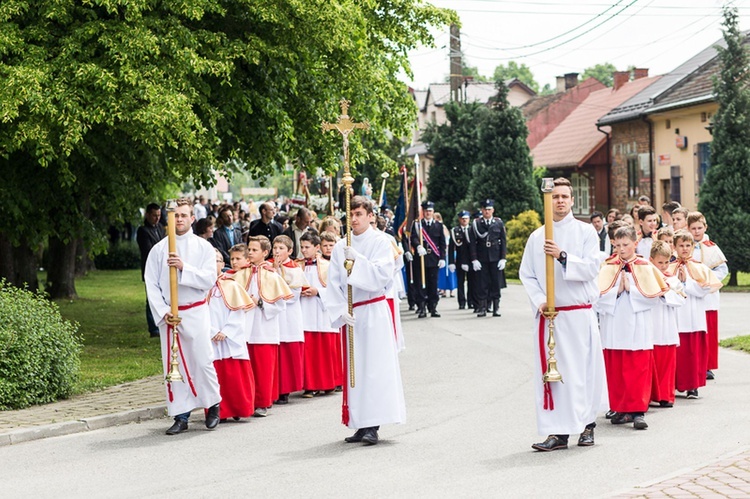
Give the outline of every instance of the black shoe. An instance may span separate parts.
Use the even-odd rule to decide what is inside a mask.
[[[436,311],[432,312],[431,312],[430,316],[434,318],[438,318],[442,316]]]
[[[487,311],[483,309],[479,309],[477,313],[477,317],[486,317],[487,315]]]
[[[688,390],[686,396],[687,399],[697,399],[698,397],[698,390],[696,389],[692,389],[694,390]]]
[[[592,446],[595,444],[594,439],[594,428],[585,428],[583,432],[580,435],[577,446],[583,446],[581,447]]]
[[[357,443],[362,442],[363,437],[364,437],[368,430],[368,428],[361,428],[356,431],[353,435],[344,439],[345,443]]]
[[[376,445],[379,440],[378,433],[377,429],[373,428],[368,428],[365,433],[361,438],[362,443],[367,446]]]
[[[160,333],[158,331],[156,332],[150,332],[150,337],[152,338],[156,338],[160,337]]]
[[[280,398],[274,402],[274,404],[283,405],[284,405],[288,404],[289,400],[289,394],[282,394],[278,397]]]
[[[643,415],[638,415],[633,418],[634,426],[634,428],[639,430],[643,430],[648,428],[648,424],[647,424]]]
[[[418,318],[426,318],[427,316],[426,312],[424,310],[420,310],[418,313]]]
[[[183,432],[188,429],[188,422],[183,420],[175,420],[174,424],[166,431],[166,435],[175,435]]]
[[[234,421],[240,421],[241,418],[236,416],[232,418]]]
[[[493,310],[492,316],[495,317],[501,317],[501,315],[497,310]]]
[[[343,386],[341,385],[339,385],[335,387],[334,391],[337,392],[342,392],[343,390]]]
[[[610,420],[612,424],[617,425],[630,423],[634,421],[633,415],[629,413],[616,413],[616,415]]]
[[[465,305],[459,305],[459,310],[464,310],[466,308]]]
[[[210,429],[214,428],[219,424],[220,418],[220,404],[216,404],[213,406],[209,407],[207,413],[205,422],[205,426]]]
[[[616,411],[610,410],[605,414],[605,419],[612,419],[618,413],[614,412]]]
[[[714,380],[715,378],[715,377],[714,373],[710,370],[708,370],[706,374],[706,380]]]
[[[410,305],[408,308],[409,311],[413,311],[415,310],[415,306],[414,305]]]
[[[313,398],[316,392],[311,390],[305,390],[301,396],[303,398]]]
[[[540,443],[536,443],[532,445],[532,448],[539,451],[552,451],[562,449],[567,449],[568,445],[567,441],[564,440],[556,435],[550,435],[544,442]]]
[[[665,400],[661,400],[660,402],[659,400],[659,407],[665,408],[669,408],[673,407],[673,403]]]
[[[495,317],[500,317],[501,315],[499,312],[499,299],[497,300],[493,300],[493,309],[492,316]]]

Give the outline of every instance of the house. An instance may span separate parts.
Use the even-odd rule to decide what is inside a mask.
[[[711,77],[718,72],[718,53],[715,46],[724,44],[721,40],[689,59],[648,87],[602,117],[596,125],[611,127],[611,164],[610,181],[612,193],[612,206],[625,211],[635,204],[639,196],[646,195],[658,209],[665,201],[674,200],[693,210],[697,205],[697,191],[708,166],[710,134],[706,127],[718,106],[713,102]]]
[[[629,81],[626,73],[615,74],[615,82],[613,88],[605,88],[591,92],[562,122],[531,150],[535,167],[546,167],[554,177],[563,176],[570,179],[573,186],[575,201],[573,212],[576,216],[587,217],[594,210],[607,210],[612,203],[610,184],[610,127],[596,127],[599,119],[657,81],[659,77],[648,77],[648,71],[636,72],[636,79]]]
[[[422,132],[429,123],[444,124],[447,120],[444,107],[451,100],[450,83],[435,83],[429,85],[427,91],[413,90],[412,94],[418,107],[417,124],[412,136],[412,145],[407,149],[406,154],[409,158],[419,154],[420,177],[426,186],[429,176],[429,169],[433,163],[427,152],[427,146],[420,141]],[[480,102],[488,105],[490,100],[497,92],[494,83],[477,82],[467,79],[460,89],[460,99],[466,102]],[[514,78],[506,81],[505,84],[508,89],[508,100],[511,105],[519,107],[537,94],[532,89],[518,79]]]

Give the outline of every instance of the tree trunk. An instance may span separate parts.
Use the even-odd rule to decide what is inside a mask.
[[[78,242],[77,238],[66,243],[52,236],[49,240],[49,264],[47,282],[45,289],[52,299],[58,298],[73,299],[78,297],[75,288],[76,257]]]
[[[730,271],[730,278],[727,285],[730,286],[738,286],[738,272],[737,270],[734,270]]]
[[[76,253],[75,272],[75,277],[81,277],[86,275],[90,270],[95,270],[95,266],[93,260],[90,258],[88,250],[82,238],[77,241]]]
[[[32,291],[36,291],[39,286],[37,275],[37,263],[36,252],[31,248],[25,240],[19,245],[14,247],[10,240],[2,233],[0,233],[0,277],[4,278],[11,284],[17,287],[26,287]]]

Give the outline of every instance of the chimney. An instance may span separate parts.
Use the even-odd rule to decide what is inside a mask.
[[[613,74],[613,90],[617,91],[620,88],[625,85],[629,81],[630,75],[628,71],[615,71]]]
[[[634,80],[635,80],[648,77],[649,72],[648,68],[634,68],[633,72],[634,76]]]
[[[557,76],[556,79],[556,93],[560,93],[565,91],[566,90],[565,77],[563,76]]]
[[[564,78],[565,90],[568,90],[578,85],[578,73],[565,73]]]

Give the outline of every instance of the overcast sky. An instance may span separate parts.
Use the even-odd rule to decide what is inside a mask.
[[[456,10],[461,20],[461,50],[469,66],[478,66],[480,74],[491,77],[496,66],[512,60],[529,66],[541,89],[548,82],[554,89],[556,76],[571,72],[582,73],[585,68],[600,63],[612,62],[621,71],[632,65],[649,68],[651,75],[664,74],[721,38],[721,7],[726,1],[720,0],[428,0],[434,5]],[[436,47],[419,49],[409,53],[415,78],[403,77],[415,89],[424,89],[431,83],[444,81],[449,73],[449,35],[447,29],[435,33]],[[741,30],[750,27],[750,0],[733,0],[733,4],[739,8]]]

